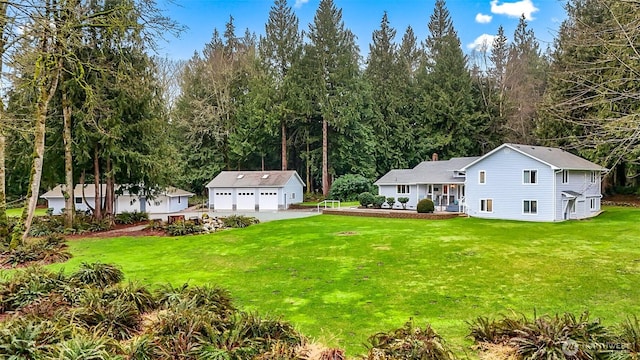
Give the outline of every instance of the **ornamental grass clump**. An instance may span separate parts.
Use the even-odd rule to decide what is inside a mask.
[[[383,332],[374,335],[369,338],[367,360],[384,360],[407,359],[434,360],[452,360],[456,358],[442,337],[435,332],[428,323],[424,328],[417,327],[411,322],[407,322],[403,327],[387,333]]]

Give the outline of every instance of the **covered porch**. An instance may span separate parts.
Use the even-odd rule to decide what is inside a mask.
[[[433,201],[435,206],[435,210],[442,212],[446,211],[451,212],[464,212],[464,200],[465,192],[464,183],[449,183],[447,184],[417,184],[417,201],[424,199],[429,199]]]

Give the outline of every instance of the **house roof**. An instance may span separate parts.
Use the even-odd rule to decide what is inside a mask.
[[[296,171],[223,171],[206,185],[207,188],[235,188],[270,187],[282,187],[286,185],[292,177],[296,178],[303,187],[304,183]]]
[[[508,148],[541,162],[556,170],[581,170],[608,171],[603,167],[578,156],[570,153],[558,148],[507,143],[505,143],[471,163],[466,165],[464,170],[468,167],[490,156],[501,149]]]
[[[392,170],[379,179],[373,184],[377,185],[414,184],[447,184],[464,183],[464,177],[454,177],[454,173],[470,163],[479,158],[477,157],[461,157],[447,160],[435,161],[426,161],[422,162],[412,169]]]
[[[194,196],[194,194],[184,190],[170,186],[160,193],[160,195],[165,195],[169,197],[189,196]],[[43,194],[39,197],[47,199],[62,198],[64,197],[62,192],[64,187],[64,184],[60,184]],[[84,196],[88,198],[95,198],[96,194],[96,189],[95,184],[84,184]],[[74,188],[74,197],[82,197],[82,188],[81,184],[76,184]],[[101,190],[102,197],[103,196],[106,188],[106,184],[100,184]],[[116,191],[121,185],[115,185]]]

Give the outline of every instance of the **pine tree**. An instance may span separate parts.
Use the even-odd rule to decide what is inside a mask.
[[[478,144],[474,138],[475,132],[481,132],[484,125],[476,111],[472,91],[472,83],[471,76],[467,68],[467,59],[461,48],[460,41],[454,28],[447,9],[444,0],[437,0],[428,25],[429,34],[424,44],[427,55],[423,68],[419,86],[423,92],[421,104],[425,122],[421,127],[419,135],[422,147],[417,150],[423,159],[428,157],[431,152],[438,152],[445,157],[458,156],[464,156],[478,152]]]
[[[342,18],[342,10],[337,9],[332,0],[322,0],[312,22],[309,27],[309,37],[311,45],[307,55],[311,62],[312,89],[313,103],[317,104],[322,123],[322,191],[324,195],[328,195],[330,183],[329,176],[329,135],[330,127],[339,131],[354,117],[358,115],[357,104],[349,97],[356,94],[358,83],[358,51],[353,34],[344,25]]]
[[[506,131],[506,141],[527,144],[536,143],[534,131],[537,108],[541,100],[544,91],[546,71],[546,62],[540,53],[539,46],[532,29],[528,28],[526,18],[522,16],[514,33],[514,39],[509,49],[507,62],[505,68],[505,78],[504,82],[508,98],[508,102],[511,107],[507,112]]]
[[[271,8],[268,21],[265,27],[265,36],[260,42],[259,50],[261,59],[267,70],[271,81],[272,92],[269,118],[274,119],[280,128],[281,140],[281,170],[288,170],[287,145],[287,125],[291,123],[295,117],[292,103],[298,99],[291,98],[294,92],[289,89],[296,85],[292,76],[289,76],[289,72],[294,63],[298,62],[302,48],[302,35],[298,28],[299,21],[292,9],[285,0],[276,0]]]
[[[402,88],[400,81],[402,81],[401,73],[404,67],[401,63],[394,40],[396,32],[389,23],[386,11],[382,18],[379,29],[373,32],[367,64],[364,75],[371,87],[372,95],[375,100],[374,107],[374,126],[376,137],[376,160],[377,174],[381,175],[394,168],[406,168],[408,165],[406,153],[406,145],[412,141],[411,136],[406,132],[407,128],[399,112],[401,106]]]

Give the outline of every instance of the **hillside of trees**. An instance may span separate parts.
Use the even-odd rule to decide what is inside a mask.
[[[180,26],[162,15],[153,0],[66,0],[31,0],[17,3],[0,1],[0,70],[5,97],[0,105],[0,229],[6,222],[5,201],[26,197],[28,204],[15,236],[27,226],[39,193],[60,183],[107,183],[106,196],[115,196],[113,184],[145,184],[135,191],[150,193],[169,184],[202,194],[206,183],[222,170],[296,169],[307,184],[307,190],[328,193],[331,180],[346,173],[359,174],[373,180],[392,169],[412,167],[437,152],[440,158],[480,155],[505,142],[559,146],[612,169],[608,180],[611,186],[635,185],[640,155],[640,51],[640,3],[629,0],[569,0],[566,7],[568,16],[560,28],[553,49],[542,49],[523,16],[513,35],[498,27],[496,42],[471,55],[465,54],[444,0],[437,0],[432,13],[425,16],[430,34],[424,39],[417,39],[412,28],[395,29],[384,13],[372,37],[365,59],[334,0],[321,0],[312,23],[301,25],[287,0],[275,0],[262,36],[236,29],[233,18],[213,33],[210,42],[186,62],[151,57],[156,43],[167,32],[179,33]],[[112,208],[95,209],[96,217],[111,215]]]

